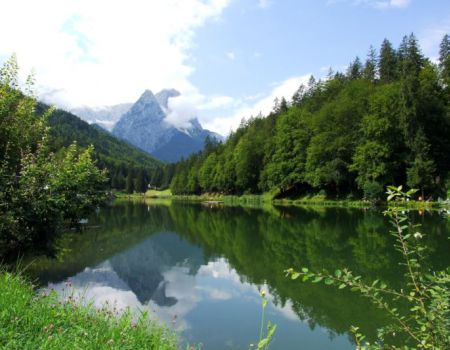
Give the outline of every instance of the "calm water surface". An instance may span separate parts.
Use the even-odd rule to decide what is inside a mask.
[[[347,266],[357,273],[372,279],[380,278],[398,287],[403,283],[403,271],[398,264],[400,257],[393,249],[393,240],[388,233],[389,227],[383,215],[375,211],[328,208],[312,209],[271,207],[262,209],[208,206],[197,204],[183,204],[131,203],[115,203],[103,209],[89,220],[90,228],[81,233],[68,233],[57,242],[54,257],[37,257],[29,271],[45,287],[53,288],[65,294],[69,281],[76,292],[92,300],[99,306],[107,301],[121,308],[148,310],[151,316],[160,319],[178,330],[184,343],[203,344],[203,349],[247,349],[258,340],[261,311],[260,289],[266,290],[270,300],[266,318],[278,326],[271,349],[353,349],[352,337],[347,333],[351,325],[357,325],[370,337],[375,336],[376,328],[386,323],[383,314],[364,299],[346,290],[339,290],[319,284],[305,284],[287,279],[282,272],[287,268],[305,266],[318,270],[325,268],[331,270]],[[422,223],[430,253],[430,263],[436,268],[450,265],[449,221],[438,215],[411,213],[415,221]]]

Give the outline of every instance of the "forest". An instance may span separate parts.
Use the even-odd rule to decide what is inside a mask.
[[[357,57],[349,64],[345,73],[330,71],[325,79],[316,80],[312,75],[307,86],[301,85],[289,101],[284,98],[275,100],[273,111],[267,116],[257,116],[242,121],[240,127],[223,143],[207,141],[204,150],[178,163],[170,185],[173,193],[180,195],[208,193],[237,194],[272,192],[278,197],[297,196],[304,194],[322,194],[332,198],[364,198],[374,200],[384,197],[386,185],[404,185],[418,189],[417,198],[435,200],[446,196],[450,163],[450,38],[447,34],[441,41],[438,61],[425,57],[414,34],[403,38],[398,48],[385,38],[379,51],[371,47],[365,61]]]
[[[135,191],[143,193],[147,190],[149,185],[153,187],[168,187],[173,173],[174,165],[170,164],[164,164],[143,151],[122,140],[118,139],[97,125],[90,125],[76,116],[64,110],[56,109],[48,116],[48,122],[51,127],[49,141],[51,150],[56,153],[60,152],[76,141],[78,146],[83,149],[93,145],[93,155],[98,167],[107,170],[108,184],[111,189],[124,190],[130,193]],[[38,114],[44,114],[51,107],[39,102],[36,107]]]

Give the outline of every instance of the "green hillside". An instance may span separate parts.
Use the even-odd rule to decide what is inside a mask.
[[[51,127],[51,144],[52,150],[56,152],[62,148],[68,146],[75,140],[80,147],[84,148],[92,144],[95,149],[95,157],[98,163],[99,167],[107,169],[111,187],[120,190],[124,190],[144,192],[147,188],[148,184],[158,187],[164,186],[168,182],[167,175],[168,166],[157,160],[145,152],[115,137],[106,131],[97,126],[89,124],[73,114],[57,108],[49,118],[49,124]],[[41,103],[37,107],[38,113],[42,113],[50,107]]]
[[[278,197],[294,197],[309,194],[323,194],[330,198],[369,198],[375,200],[383,198],[386,186],[391,184],[402,185],[419,189],[418,197],[429,200],[446,197],[446,183],[450,170],[450,39],[447,34],[442,41],[438,64],[424,56],[414,35],[405,36],[397,50],[386,39],[378,52],[371,48],[365,62],[356,57],[345,73],[330,71],[326,79],[317,80],[312,76],[307,86],[301,86],[289,102],[284,99],[276,102],[273,111],[265,118],[253,118],[241,123],[240,128],[230,135],[226,143],[214,145],[178,164],[171,186],[173,194],[196,194],[212,192],[231,194],[259,193],[268,191],[279,193]]]

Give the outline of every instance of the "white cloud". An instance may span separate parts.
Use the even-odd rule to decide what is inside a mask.
[[[385,0],[381,1],[376,1],[374,5],[376,7],[381,9],[396,8],[404,8],[408,7],[411,3],[411,0]]]
[[[205,101],[200,104],[199,104],[198,108],[201,110],[208,110],[222,108],[231,106],[234,102],[233,98],[229,96],[211,96]]]
[[[170,124],[183,129],[190,128],[192,119],[200,117],[201,112],[205,112],[230,107],[234,105],[235,101],[232,97],[228,96],[220,95],[206,96],[200,93],[195,89],[190,89],[187,93],[177,97],[169,98],[168,104],[169,112],[165,120]]]
[[[258,0],[258,7],[262,8],[264,8],[262,9],[267,8],[271,5],[271,1],[269,0]]]
[[[450,16],[447,20],[440,23],[437,23],[433,26],[425,30],[419,34],[419,41],[422,49],[425,55],[431,58],[431,61],[438,62],[439,52],[439,47],[444,35],[450,33]]]
[[[163,279],[157,287],[166,297],[176,301],[171,305],[160,305],[151,298],[143,304],[128,283],[117,274],[108,260],[93,268],[87,268],[67,280],[56,283],[52,283],[40,291],[45,293],[50,289],[55,290],[62,301],[72,297],[81,302],[92,303],[94,307],[99,308],[106,306],[121,312],[127,309],[133,312],[140,312],[147,311],[150,317],[171,327],[181,333],[198,326],[194,321],[205,306],[213,313],[231,305],[241,305],[243,300],[256,313],[260,308],[261,302],[260,291],[264,290],[269,301],[267,312],[271,318],[281,317],[290,321],[298,321],[298,317],[294,310],[292,301],[287,300],[283,306],[275,303],[276,298],[270,293],[268,284],[256,285],[248,282],[231,267],[226,259],[220,258],[201,266],[195,275],[191,274],[188,267],[177,265],[165,268],[161,272]],[[218,320],[217,329],[223,325],[222,320]]]
[[[105,1],[71,0],[64,1],[48,0],[36,1],[16,0],[3,3],[0,18],[0,33],[6,33],[0,41],[0,58],[4,58],[16,52],[23,72],[28,72],[35,66],[37,80],[47,99],[72,105],[104,105],[133,101],[147,88],[157,91],[165,87],[174,87],[181,91],[189,90],[193,88],[188,78],[193,69],[186,61],[188,57],[187,51],[192,45],[194,31],[204,25],[206,21],[217,19],[228,5],[230,0],[131,0],[127,2],[116,0]]]
[[[292,77],[280,82],[274,83],[272,89],[268,94],[253,96],[247,99],[245,98],[239,102],[235,100],[234,105],[238,107],[231,111],[228,116],[218,116],[218,117],[203,121],[205,127],[226,136],[232,128],[234,131],[238,126],[243,118],[249,119],[252,116],[257,117],[259,114],[266,115],[272,111],[275,98],[285,97],[288,102],[302,83],[306,85],[310,77],[310,73],[306,75]]]
[[[326,5],[331,5],[339,3],[350,3],[353,5],[368,5],[377,9],[386,9],[403,8],[407,8],[412,2],[412,0],[328,0]]]
[[[231,51],[229,52],[227,52],[226,55],[228,59],[233,61],[236,59],[236,55],[235,52]]]
[[[181,95],[173,98],[169,98],[168,102],[169,112],[165,120],[170,124],[176,127],[186,129],[190,127],[191,123],[190,121],[198,116],[198,111],[195,104],[189,97]]]

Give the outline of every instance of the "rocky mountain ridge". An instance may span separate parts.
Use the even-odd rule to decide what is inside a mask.
[[[221,136],[208,130],[204,129],[196,118],[190,120],[190,128],[178,128],[166,121],[166,117],[170,113],[168,100],[181,95],[178,91],[173,89],[166,89],[159,92],[155,95],[150,90],[146,90],[125,114],[121,117],[112,130],[113,135],[130,143],[151,154],[158,159],[168,162],[175,162],[203,149],[206,137],[212,138],[217,140],[221,140]]]

